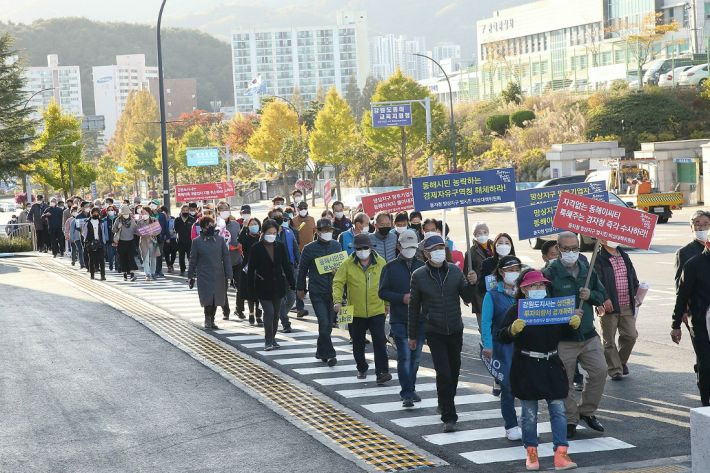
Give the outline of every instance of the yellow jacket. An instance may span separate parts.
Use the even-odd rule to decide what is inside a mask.
[[[376,252],[372,251],[370,264],[367,268],[363,269],[355,253],[343,262],[336,273],[333,282],[333,302],[337,304],[342,300],[344,289],[347,285],[347,305],[352,305],[354,310],[353,316],[365,318],[385,314],[385,303],[378,295],[381,274],[386,262]]]

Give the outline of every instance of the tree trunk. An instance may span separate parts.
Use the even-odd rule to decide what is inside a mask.
[[[335,165],[334,168],[335,168],[336,190],[337,200],[338,200],[342,201],[342,197],[340,181],[340,165]]]
[[[61,161],[59,164],[60,177],[60,181],[62,184],[62,191],[66,201],[67,199],[67,192],[66,188],[68,187],[66,183],[65,184],[64,166],[63,168]]]
[[[281,167],[282,173],[283,196],[286,202],[288,202],[288,197],[287,197],[289,193],[287,173],[286,166],[285,162]]]
[[[400,127],[401,133],[401,155],[400,160],[401,158],[402,174],[402,185],[407,188],[408,185],[408,175],[406,158],[406,154],[407,136],[404,127]]]

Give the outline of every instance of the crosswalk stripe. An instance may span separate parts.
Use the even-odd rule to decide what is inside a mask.
[[[338,394],[344,397],[349,398],[366,397],[375,396],[392,395],[399,394],[402,388],[398,385],[396,386],[378,387],[344,390],[334,391]],[[434,391],[436,390],[436,383],[425,383],[417,385],[417,391],[423,392]]]
[[[487,440],[506,437],[506,432],[504,426],[497,427],[466,430],[462,430],[451,433],[441,433],[422,436],[426,441],[438,445],[447,445],[456,443],[477,441],[482,440]],[[550,422],[542,422],[537,424],[537,430],[538,434],[551,433],[551,426]],[[581,425],[576,428],[579,430],[584,428]]]
[[[350,371],[354,372],[357,370],[356,365],[344,364],[340,364],[340,361],[339,364],[335,366],[331,367],[323,366],[324,367],[304,368],[300,368],[294,369],[295,372],[302,375],[308,375]],[[342,377],[343,380],[350,379],[355,379],[357,378]],[[365,382],[368,380],[356,380]],[[350,382],[355,382],[354,380]]]
[[[398,425],[407,428],[441,424],[441,416],[437,414],[438,415],[431,415],[393,419],[390,421]],[[457,412],[458,418],[458,422],[488,420],[501,418],[501,413],[499,408],[482,410],[462,412]],[[521,413],[521,408],[517,406],[516,411],[518,417]]]
[[[522,446],[460,453],[461,456],[477,464],[484,464],[508,461],[521,460],[525,460],[526,456],[526,450]],[[613,450],[635,448],[632,445],[612,437],[603,437],[599,438],[569,441],[569,451],[570,455]],[[538,445],[538,457],[550,457],[554,455],[552,443],[546,443]]]
[[[390,412],[395,411],[402,411],[411,410],[402,407],[402,403],[398,401],[394,402],[386,402],[362,405],[364,408],[374,413]],[[456,396],[455,401],[456,405],[474,404],[498,401],[498,398],[488,394],[474,394],[470,395]],[[416,404],[415,407],[423,408],[436,407],[438,403],[437,398],[427,398]]]
[[[273,361],[278,364],[283,365],[287,365],[306,364],[315,362],[322,363],[322,361],[314,358],[313,356],[306,356],[308,357],[303,357],[280,359],[274,359]],[[374,360],[374,355],[370,353],[365,354],[366,359],[370,360]],[[348,361],[353,360],[348,357]],[[270,351],[266,353],[271,353]]]
[[[312,381],[323,386],[333,386],[351,384],[356,384],[373,383],[376,381],[372,378],[368,379],[360,379],[349,377],[344,377],[340,377],[324,378],[320,378],[312,379]],[[392,380],[398,380],[398,373],[392,373]],[[355,370],[355,365],[351,367]],[[300,370],[296,370],[297,372]]]
[[[294,332],[287,334],[278,334],[277,337],[283,339],[294,338],[317,337],[317,333],[309,332]],[[245,335],[231,336],[226,338],[231,340],[238,341],[245,341],[257,339],[261,339],[265,338],[262,330],[261,334]],[[229,333],[235,333],[230,331]]]
[[[285,350],[279,349],[271,351],[258,351],[257,353],[261,355],[268,356],[288,355],[295,354],[313,354],[315,347],[308,347],[306,348],[287,349]],[[347,348],[339,346],[335,346],[335,351],[343,351],[347,352],[351,350],[348,345]]]
[[[313,339],[311,340],[298,340],[279,342],[279,345],[283,347],[290,346],[298,346],[317,345],[317,339]],[[248,348],[259,348],[264,346],[263,342],[259,343],[250,343],[242,344],[243,347]],[[344,340],[339,338],[333,338],[332,340],[333,344],[337,346],[339,344],[348,343]]]

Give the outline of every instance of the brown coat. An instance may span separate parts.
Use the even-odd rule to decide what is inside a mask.
[[[313,217],[309,215],[302,217],[299,215],[292,219],[291,225],[295,232],[297,233],[299,245],[299,249],[302,253],[306,245],[314,240],[316,233],[316,223]]]

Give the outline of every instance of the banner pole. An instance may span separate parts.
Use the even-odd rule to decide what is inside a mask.
[[[599,239],[597,239],[594,248],[592,256],[589,262],[589,268],[584,287],[585,289],[589,287],[591,279],[592,273],[599,250],[601,245]],[[578,309],[582,311],[583,307],[584,301],[580,299],[580,303]]]
[[[471,245],[469,225],[468,218],[468,207],[463,207],[464,216],[464,220],[466,240],[466,252],[470,252]],[[468,261],[466,275],[472,271],[472,258],[469,256]]]

